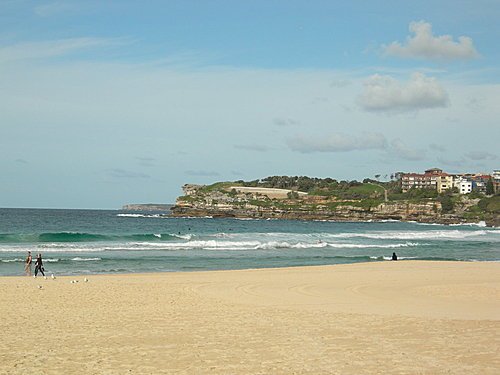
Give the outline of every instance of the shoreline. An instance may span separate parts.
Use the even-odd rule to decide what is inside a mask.
[[[244,268],[221,269],[203,270],[183,270],[148,272],[142,272],[88,273],[62,274],[64,273],[53,274],[58,278],[68,278],[98,276],[132,276],[141,275],[148,276],[176,274],[206,273],[227,272],[241,272],[250,271],[271,270],[275,271],[293,269],[303,269],[327,267],[349,266],[350,265],[365,264],[390,263],[395,261],[389,259],[379,260],[364,261],[345,263],[323,264],[274,267]],[[483,263],[500,264],[500,260],[452,260],[430,259],[404,259],[398,258],[396,262],[448,263]],[[33,274],[31,276],[21,275],[0,275],[0,280],[3,278],[16,278],[25,279],[44,280],[44,276],[38,276],[34,279]],[[46,276],[49,280],[51,275],[46,271]]]
[[[87,276],[88,282],[83,281],[83,276],[62,276],[46,280],[20,276],[0,277],[2,329],[0,373],[21,374],[36,372],[46,374],[77,373],[138,374],[145,373],[172,374],[212,373],[343,374],[375,373],[398,374],[432,373],[471,374],[496,374],[500,372],[499,344],[500,322],[500,262],[485,262],[398,261],[281,268]],[[23,333],[29,325],[29,336]],[[40,359],[44,368],[37,368]],[[79,283],[69,283],[78,278]]]

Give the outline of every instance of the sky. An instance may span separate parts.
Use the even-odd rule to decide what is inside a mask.
[[[500,168],[500,0],[457,1],[270,1],[126,1],[50,1],[0,0],[0,207],[81,208],[119,208],[126,203],[173,203],[185,183],[209,184],[218,181],[251,180],[273,175],[302,175],[350,180],[403,171],[419,172],[436,166],[448,172],[490,172]]]

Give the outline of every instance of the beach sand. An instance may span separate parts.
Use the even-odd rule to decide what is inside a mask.
[[[0,374],[323,374],[500,374],[500,263],[399,261],[329,266],[234,271],[88,276],[89,282],[83,282],[83,276],[50,278],[0,277]],[[74,279],[80,280],[75,285],[69,282]]]

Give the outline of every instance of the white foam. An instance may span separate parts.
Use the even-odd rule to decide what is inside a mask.
[[[411,223],[418,224],[416,225],[429,226],[446,226],[445,224],[435,223],[427,223],[412,221],[408,221]]]
[[[170,234],[170,236],[176,237],[182,239],[189,240],[193,238],[195,236],[192,234],[184,234],[186,235],[178,234]]]
[[[4,259],[0,261],[6,263],[17,262],[24,262],[24,259],[17,258],[15,259]]]
[[[483,228],[487,226],[485,221],[480,221],[476,223],[466,223],[454,224],[450,224],[450,226],[475,226]]]
[[[260,243],[253,248],[255,249],[268,249],[287,248],[292,248],[290,247],[294,246],[287,242],[269,241],[271,242],[264,243]],[[298,245],[297,243],[295,246]]]
[[[123,214],[118,214],[115,216],[119,217],[138,218],[162,218],[163,216],[159,214],[137,214],[125,213]]]
[[[378,245],[376,244],[337,244],[339,243],[332,244],[328,244],[329,247],[338,248],[393,248],[410,247],[414,247],[422,245],[418,243],[406,242],[407,243],[391,244]]]
[[[88,258],[74,257],[76,258],[71,258],[72,261],[98,261],[102,260],[101,258],[97,257],[92,258]]]
[[[429,240],[434,239],[462,239],[472,237],[483,236],[489,234],[500,234],[500,231],[490,230],[465,231],[455,230],[445,230],[441,231],[435,230],[433,231],[412,231],[390,232],[378,232],[356,233],[349,233],[333,234],[329,237],[342,238],[354,238],[359,237],[359,238],[382,239],[425,239]]]
[[[59,262],[61,260],[57,258],[47,258],[49,259],[45,258],[47,259],[43,259],[44,262],[53,263]]]
[[[198,249],[211,250],[261,250],[284,249],[300,249],[323,248],[329,247],[334,248],[390,248],[413,247],[419,246],[422,244],[411,242],[392,244],[363,244],[341,243],[316,242],[312,243],[308,242],[270,241],[265,242],[255,241],[219,241],[213,240],[203,241],[193,241],[182,243],[137,243],[133,244],[135,250],[159,249],[170,250],[194,250]]]
[[[301,242],[297,243],[290,243],[285,241],[279,242],[281,241],[271,241],[259,245],[254,248],[257,249],[268,249],[291,248],[295,249],[318,248],[323,248],[328,246],[328,243],[324,242],[314,243],[305,243]]]
[[[230,234],[222,232],[221,233],[217,233],[212,235],[209,236],[211,237],[224,238],[228,238],[236,236],[231,234]]]

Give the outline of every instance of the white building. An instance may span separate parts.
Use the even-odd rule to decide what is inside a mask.
[[[460,194],[467,194],[472,192],[472,181],[465,180],[461,180],[459,184],[459,190]]]
[[[500,170],[494,170],[494,171],[491,175],[492,178],[496,181],[500,181]]]
[[[500,170],[494,170],[494,171],[491,176],[492,176],[493,180],[494,191],[498,194],[500,191]]]

